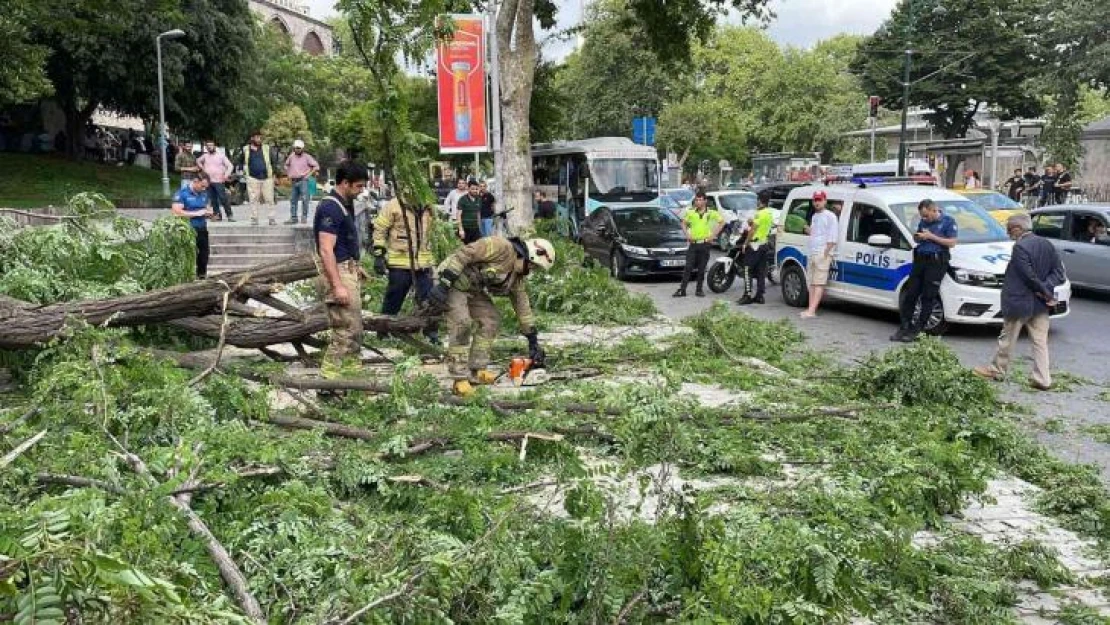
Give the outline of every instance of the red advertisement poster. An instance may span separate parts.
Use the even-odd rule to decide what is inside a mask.
[[[483,18],[477,15],[453,15],[454,31],[452,37],[439,45],[437,51],[437,72],[439,131],[440,153],[460,153],[488,151],[486,121],[486,93]]]

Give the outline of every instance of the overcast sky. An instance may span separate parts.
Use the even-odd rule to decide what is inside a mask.
[[[768,32],[775,41],[793,46],[808,47],[819,41],[840,33],[871,34],[889,15],[898,0],[770,0],[778,17],[768,26]],[[561,0],[558,27],[564,29],[577,24],[581,17],[581,4],[589,0]],[[312,17],[323,18],[335,14],[334,0],[304,0],[309,6]],[[545,55],[552,58],[561,58],[573,49],[573,41],[567,42],[549,41],[545,47]]]

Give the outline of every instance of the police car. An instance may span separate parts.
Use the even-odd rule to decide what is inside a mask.
[[[789,194],[780,217],[775,260],[779,269],[784,301],[791,306],[803,307],[808,304],[806,272],[809,238],[804,231],[813,212],[812,196],[819,188],[827,193],[827,208],[838,214],[839,238],[826,292],[826,296],[896,311],[912,265],[913,236],[919,220],[917,204],[928,197],[934,200],[945,214],[952,216],[958,224],[958,243],[951,251],[950,271],[941,285],[940,298],[924,329],[931,334],[942,334],[950,323],[973,324],[1001,324],[1000,296],[1003,277],[1013,246],[1003,227],[975,202],[951,191],[935,187],[899,184],[801,186]],[[1057,306],[1052,312],[1053,318],[1068,315],[1071,287],[1069,281],[1057,288]]]

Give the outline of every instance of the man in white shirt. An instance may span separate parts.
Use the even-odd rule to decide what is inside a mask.
[[[444,202],[445,209],[451,222],[456,222],[457,216],[457,205],[460,198],[468,193],[467,180],[463,177],[459,177],[456,182],[457,186],[447,196]]]
[[[800,318],[814,318],[827,284],[838,240],[838,220],[835,214],[827,208],[827,196],[824,190],[816,190],[813,195],[814,213],[806,233],[810,236],[807,264],[807,278],[809,293],[808,309],[800,313]]]

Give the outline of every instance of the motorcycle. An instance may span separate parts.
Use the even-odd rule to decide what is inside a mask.
[[[732,228],[728,236],[728,247],[724,255],[715,258],[707,272],[706,281],[708,288],[715,293],[723,293],[730,288],[738,276],[742,279],[746,278],[745,254],[746,246],[742,244],[747,230],[740,228]],[[775,277],[775,264],[773,259],[767,263],[767,281],[772,285],[778,284]],[[767,244],[771,246],[771,250],[775,250],[775,237],[772,233]]]

